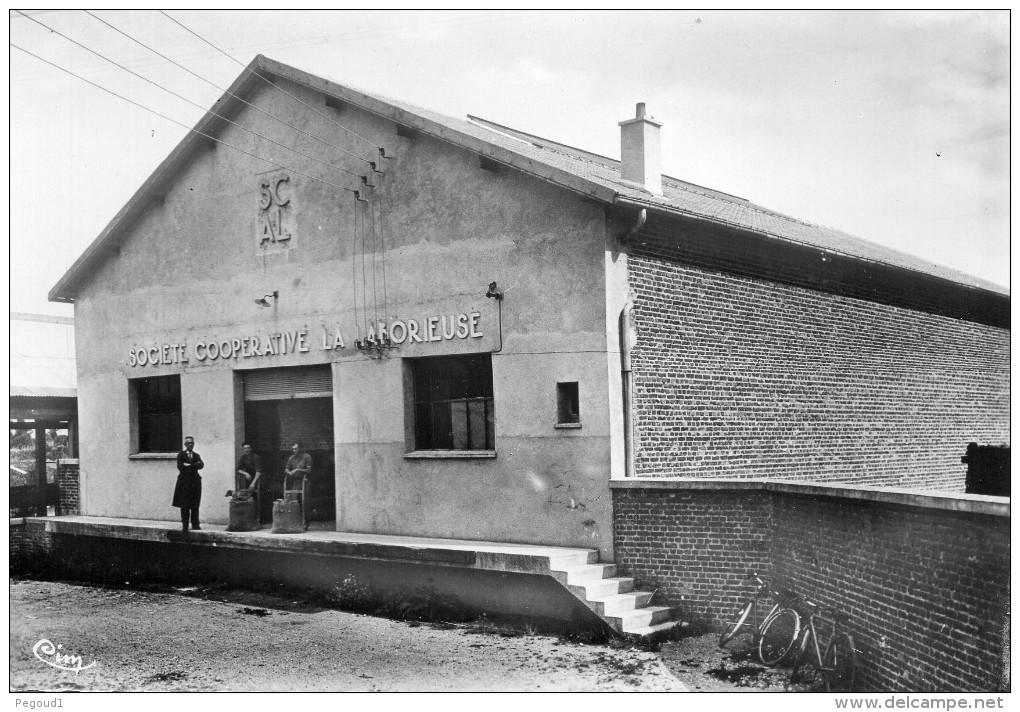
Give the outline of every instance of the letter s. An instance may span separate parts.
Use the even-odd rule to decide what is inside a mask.
[[[265,179],[260,181],[260,197],[259,206],[261,210],[267,210],[272,204],[273,198],[269,181]]]

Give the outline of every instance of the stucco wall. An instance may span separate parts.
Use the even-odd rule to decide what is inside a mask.
[[[169,519],[177,515],[169,505],[176,471],[170,459],[130,457],[128,378],[181,373],[184,432],[194,435],[205,461],[203,519],[226,522],[226,491],[243,434],[244,409],[235,370],[333,363],[338,527],[345,530],[549,543],[600,548],[609,557],[612,543],[608,487],[611,428],[607,411],[606,234],[604,210],[560,189],[517,172],[481,170],[477,156],[424,136],[398,137],[394,125],[345,104],[339,113],[305,90],[289,84],[287,88],[396,158],[382,162],[386,175],[377,177],[366,209],[349,193],[292,172],[285,191],[291,198],[293,240],[288,249],[259,251],[256,230],[260,174],[280,171],[221,145],[202,146],[81,288],[75,303],[81,412],[82,513]],[[490,352],[492,356],[496,421],[496,458],[470,460],[416,460],[406,458],[402,357]],[[374,358],[353,348],[370,319],[413,319],[476,312],[482,337],[403,345]],[[199,361],[193,351],[198,342],[307,329],[308,352]],[[353,153],[378,161],[375,149],[272,89],[253,96],[251,102]],[[250,109],[234,120],[342,167],[359,171],[365,164],[286,129]],[[581,429],[555,429],[556,381],[578,380],[581,388]],[[189,363],[129,366],[130,348],[187,343]],[[358,179],[273,148],[273,160],[341,185],[355,187]],[[225,142],[268,154],[269,145],[229,125],[220,136]],[[484,296],[492,280],[504,290],[501,343],[497,302]],[[323,350],[323,329],[342,332],[345,348]],[[271,309],[258,308],[252,300],[274,290],[280,293]]]

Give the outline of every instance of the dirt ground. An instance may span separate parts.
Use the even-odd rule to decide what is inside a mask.
[[[130,587],[112,588],[56,582],[16,579],[10,584],[10,683],[12,691],[535,691],[749,692],[787,690],[785,673],[764,668],[743,655],[718,650],[714,634],[663,643],[654,650],[616,643],[593,644],[482,622],[472,624],[400,621],[325,608],[268,594],[229,589]],[[82,669],[74,673],[74,658],[58,660],[59,655],[80,656]],[[47,651],[43,639],[55,646]]]

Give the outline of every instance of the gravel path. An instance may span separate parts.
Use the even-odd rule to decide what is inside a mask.
[[[661,654],[632,648],[575,643],[554,637],[472,626],[403,622],[311,606],[266,595],[235,591],[207,599],[199,588],[165,592],[109,588],[30,580],[10,581],[10,690],[183,691],[681,691],[687,688],[664,662]],[[64,647],[57,653],[82,656],[82,665],[96,664],[75,674],[46,665],[33,654],[33,648],[43,639]]]

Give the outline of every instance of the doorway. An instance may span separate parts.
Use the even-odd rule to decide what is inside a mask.
[[[245,416],[245,438],[262,459],[264,485],[260,489],[260,520],[264,523],[272,522],[272,502],[283,497],[283,472],[291,453],[291,445],[296,442],[311,456],[313,464],[308,481],[308,501],[305,506],[307,522],[335,522],[335,467],[333,425],[332,379],[330,366],[257,370],[244,374]]]

